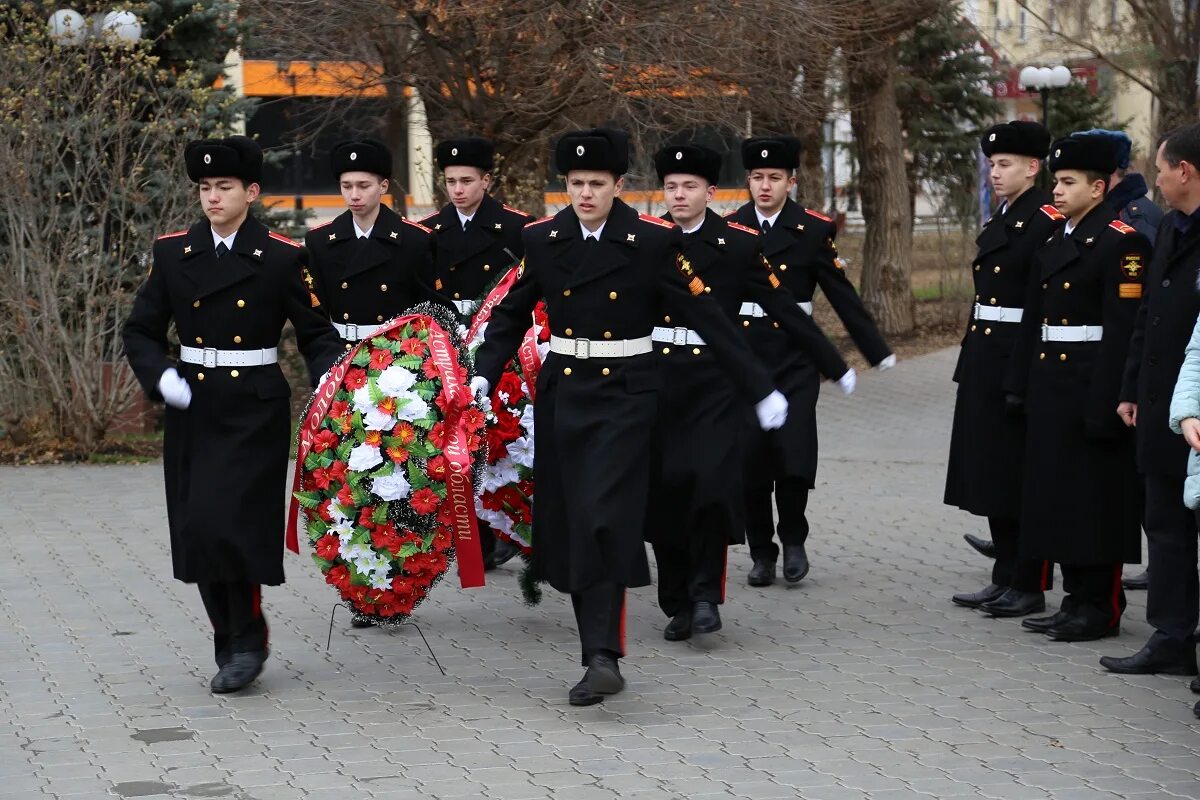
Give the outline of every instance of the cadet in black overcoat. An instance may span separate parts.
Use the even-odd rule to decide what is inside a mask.
[[[1197,674],[1195,631],[1200,607],[1200,582],[1197,577],[1197,518],[1183,503],[1189,448],[1184,438],[1173,433],[1168,425],[1171,397],[1200,308],[1200,172],[1200,125],[1190,124],[1169,134],[1157,152],[1158,185],[1173,210],[1164,217],[1145,281],[1145,293],[1137,315],[1122,387],[1120,413],[1135,432],[1138,470],[1143,475],[1146,503],[1144,524],[1148,545],[1148,573],[1147,620],[1155,630],[1140,651],[1126,658],[1103,657],[1100,663],[1113,672],[1127,673]]]
[[[672,642],[721,629],[718,605],[724,601],[727,545],[745,541],[740,470],[746,401],[698,334],[667,313],[653,331],[662,375],[658,404],[647,535],[653,545],[658,568],[659,605],[671,619],[663,634]],[[698,144],[664,147],[654,158],[670,212],[663,217],[682,226],[684,256],[728,318],[737,325],[743,302],[757,303],[780,324],[794,346],[805,351],[825,376],[837,380],[850,371],[840,355],[762,257],[760,231],[726,220],[706,207],[715,190],[721,166],[721,155]]]
[[[436,234],[435,272],[442,293],[451,299],[463,323],[469,326],[475,311],[479,308],[487,293],[508,270],[519,263],[524,254],[522,231],[532,216],[503,204],[489,195],[494,165],[494,144],[487,139],[468,137],[441,141],[435,149],[435,160],[442,171],[447,193],[451,200],[439,211],[420,221]],[[480,519],[479,530],[485,570],[490,570],[514,557],[520,550],[508,541],[497,541],[488,524]]]
[[[1037,252],[1038,278],[1025,305],[1022,333],[1037,343],[1024,373],[1017,370],[1006,388],[1024,397],[1027,423],[1026,477],[1022,489],[1021,556],[1061,563],[1066,594],[1060,611],[1050,617],[1024,620],[1023,625],[1062,641],[1086,641],[1117,634],[1126,599],[1120,582],[1122,562],[1140,561],[1141,492],[1135,466],[1133,435],[1116,414],[1123,373],[1151,247],[1145,237],[1121,222],[1102,197],[1116,157],[1111,142],[1097,136],[1063,138],[1052,145],[1047,163],[1055,175],[1054,204],[1069,219],[1050,244]]]
[[[764,435],[752,427],[747,432],[745,490],[747,536],[754,565],[748,577],[748,584],[762,587],[774,581],[779,548],[772,539],[777,531],[784,550],[784,576],[790,583],[802,580],[809,568],[805,545],[809,529],[805,514],[809,492],[814,486],[818,453],[816,415],[820,376],[814,363],[753,304],[745,315],[753,348],[774,371],[775,382],[789,399],[789,419],[782,430]],[[792,136],[749,139],[742,144],[742,161],[747,171],[752,199],[729,217],[744,226],[763,230],[763,252],[782,282],[810,314],[815,291],[819,285],[855,342],[871,364],[886,369],[896,361],[845,273],[836,252],[836,226],[828,217],[799,205],[786,196],[795,182],[794,171],[799,162],[800,142]],[[780,517],[776,528],[771,506],[772,490]]]
[[[992,185],[1003,202],[977,236],[977,253],[973,261],[974,301],[954,375],[957,391],[946,480],[945,503],[987,518],[996,552],[990,584],[980,591],[953,595],[955,604],[981,609],[993,616],[1015,617],[1043,611],[1053,565],[1041,560],[1018,560],[1022,467],[1025,444],[1024,422],[1019,406],[1008,407],[1002,381],[1013,360],[1028,358],[1028,352],[1017,352],[1020,327],[1035,255],[1066,218],[1053,207],[1050,194],[1034,186],[1051,140],[1048,131],[1036,122],[1014,121],[990,127],[981,137],[981,151],[988,158]]]
[[[290,320],[312,376],[322,375],[341,354],[341,344],[331,326],[313,308],[303,282],[303,250],[299,244],[272,232],[247,213],[260,188],[262,155],[257,145],[244,136],[190,143],[185,155],[189,178],[200,184],[200,199],[208,219],[186,230],[162,236],[154,243],[152,271],[138,293],[122,334],[127,356],[138,380],[151,398],[168,402],[164,426],[164,471],[174,573],[178,580],[197,584],[214,628],[215,657],[220,670],[211,683],[215,693],[243,688],[258,675],[267,656],[267,626],[260,609],[260,584],[283,584],[283,552],[290,428],[290,388],[276,360],[281,329]],[[182,345],[179,361],[172,360],[166,332],[173,322]]]
[[[772,390],[770,378],[682,254],[679,227],[639,213],[615,197],[628,164],[627,134],[611,129],[592,129],[563,136],[556,145],[556,166],[565,175],[572,206],[526,227],[524,274],[493,315],[486,340],[477,353],[478,376],[471,381],[476,394],[487,392],[518,347],[536,302],[545,298],[552,336],[551,351],[538,376],[536,430],[537,498],[534,508],[535,565],[554,588],[572,595],[587,674],[569,693],[572,705],[592,704],[624,687],[617,661],[623,654],[624,589],[650,583],[644,540],[652,436],[662,378],[650,335],[672,301],[679,323],[697,331],[755,407],[763,424],[778,426],[786,415],[786,399]]]
[[[309,230],[304,240],[309,253],[312,289],[343,340],[345,351],[391,318],[424,301],[449,303],[435,288],[433,232],[418,223],[407,220],[381,202],[386,193],[393,159],[386,145],[376,139],[363,138],[341,141],[330,151],[331,172],[339,177],[339,187],[349,208],[334,219]]]

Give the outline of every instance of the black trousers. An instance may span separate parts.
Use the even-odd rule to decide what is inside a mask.
[[[245,652],[261,653],[265,657],[268,649],[269,629],[261,610],[261,585],[244,582],[210,582],[198,584],[199,591],[214,630],[214,654],[218,667],[223,667],[234,653]]]
[[[570,593],[578,628],[582,653],[582,664],[587,667],[593,655],[600,651],[606,651],[616,659],[625,656],[625,586],[609,582],[600,582],[584,590]]]
[[[706,535],[707,532],[694,531],[685,542],[654,542],[653,547],[658,569],[658,595],[660,607],[668,617],[690,610],[696,602],[724,603],[725,579],[728,548],[726,534]]]
[[[1018,554],[1019,536],[1019,523],[1017,519],[1005,517],[988,517],[989,526],[996,553],[992,574],[992,583],[998,586],[1008,587],[1028,592],[1041,592],[1053,588],[1053,563],[1046,561],[1037,561],[1019,558]]]
[[[809,532],[809,524],[805,515],[809,492],[807,480],[799,478],[784,477],[773,482],[747,479],[743,490],[746,515],[746,534],[752,560],[776,561],[780,550],[773,540],[776,533],[785,547],[804,545]],[[778,526],[775,525],[772,509],[772,489],[779,516]]]
[[[497,540],[490,524],[482,520],[478,520],[478,530],[482,556],[485,562],[491,556],[495,549]]]
[[[1149,473],[1144,476],[1146,495],[1144,524],[1148,545],[1148,569],[1151,577],[1147,599],[1147,622],[1156,629],[1150,641],[1155,645],[1182,647],[1194,645],[1194,634],[1200,613],[1200,581],[1197,574],[1198,532],[1197,515],[1183,504],[1184,477]]]
[[[1066,594],[1062,602],[1062,610],[1075,616],[1083,616],[1112,627],[1118,623],[1126,606],[1126,598],[1121,582],[1122,564],[1084,565],[1062,563],[1061,567],[1063,578],[1063,588]]]

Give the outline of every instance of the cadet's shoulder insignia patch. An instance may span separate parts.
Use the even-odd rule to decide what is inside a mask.
[[[759,235],[759,231],[755,229],[736,222],[729,221],[727,223],[728,227],[750,234],[755,236]]]
[[[1136,229],[1120,220],[1118,219],[1109,223],[1109,227],[1125,235],[1136,232]]]
[[[773,273],[769,273],[768,278],[770,285],[774,288],[780,288],[781,283],[777,276]]]
[[[640,220],[651,223],[666,228],[670,228],[675,227],[675,223],[669,222],[658,217],[642,213],[639,213],[638,216]]]
[[[436,211],[419,220],[419,224],[426,225],[426,223],[432,223],[441,213]],[[431,225],[426,226],[431,228]]]
[[[332,224],[334,220],[329,220],[309,228],[308,231],[313,232],[319,230],[328,226]]]
[[[291,246],[297,248],[303,247],[300,243],[282,235],[272,231],[268,232],[269,238]]]
[[[531,218],[532,215],[520,209],[509,206],[507,204],[503,204],[503,208],[508,211],[519,215],[526,218]]]
[[[833,219],[819,212],[806,208],[805,207],[805,212],[811,216],[826,222],[832,223]]]
[[[687,286],[689,291],[693,296],[697,296],[707,291],[707,288],[701,278],[695,274],[694,268],[685,256],[678,254],[676,260],[677,267],[683,276],[689,280]]]
[[[1121,260],[1121,270],[1124,275],[1131,279],[1139,279],[1144,270],[1144,261],[1142,253],[1130,253],[1123,256]]]
[[[527,223],[525,227],[529,227],[541,224],[553,219],[553,216],[546,216]]]
[[[162,240],[174,238],[187,234],[189,230],[186,229],[174,232],[160,235],[155,240]]]
[[[402,218],[403,222],[409,225],[417,228],[426,233],[432,234],[433,232],[431,229],[425,226],[418,222],[413,221],[406,218]]]
[[[1052,204],[1041,205],[1040,209],[1046,216],[1055,221],[1062,221],[1066,219],[1065,215],[1061,214]]]
[[[310,297],[310,303],[312,308],[316,308],[320,307],[320,301],[315,293],[315,283],[309,270],[306,266],[302,268],[303,281]]]
[[[1120,283],[1118,286],[1119,299],[1140,299],[1143,294],[1143,286],[1139,283]]]
[[[441,278],[436,278],[434,288],[440,292],[443,288],[444,284]]]

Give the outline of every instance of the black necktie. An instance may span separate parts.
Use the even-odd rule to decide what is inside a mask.
[[[591,235],[586,236],[584,240],[586,244],[593,244],[598,243],[598,237]]]
[[[465,233],[467,229],[471,222],[471,219],[467,219],[463,221],[463,230]]]
[[[768,232],[771,228],[771,224],[769,220],[764,219],[761,223],[761,229],[764,234]]]
[[[223,240],[217,244],[215,251],[216,257],[219,259],[226,255],[229,251],[228,247]]]

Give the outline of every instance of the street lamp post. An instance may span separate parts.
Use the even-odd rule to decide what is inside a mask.
[[[292,70],[290,61],[279,60],[276,64],[277,73],[288,83],[290,90],[291,105],[287,116],[293,126],[292,137],[293,141],[292,158],[292,180],[294,191],[294,209],[296,213],[296,224],[299,226],[303,209],[302,174],[301,154],[298,142],[298,133],[294,130],[296,117],[297,76]]]
[[[1019,84],[1025,91],[1036,91],[1040,94],[1042,107],[1042,124],[1048,128],[1049,101],[1052,90],[1064,88],[1070,83],[1072,76],[1069,68],[1062,65],[1058,65],[1051,67],[1025,66],[1019,74]]]

